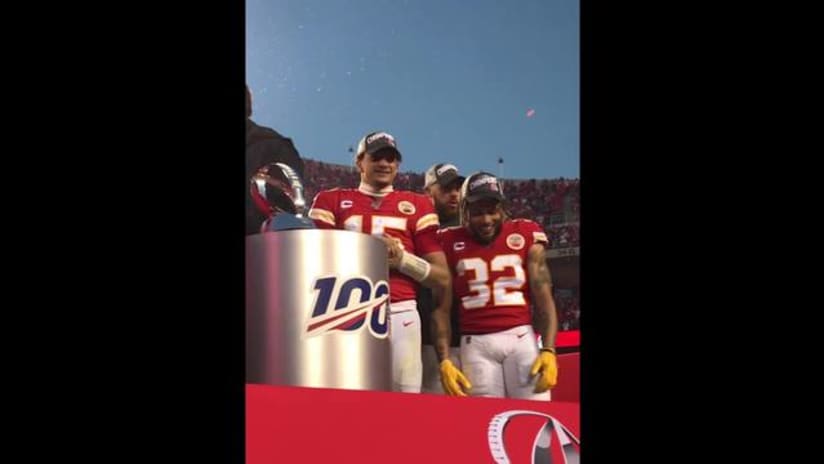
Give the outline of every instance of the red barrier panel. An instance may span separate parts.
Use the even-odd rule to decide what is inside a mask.
[[[537,435],[548,421],[548,416],[555,419],[549,452],[554,463],[565,463],[559,443],[568,442],[564,449],[568,452],[578,452],[579,424],[579,404],[555,401],[550,402],[488,398],[455,398],[436,395],[252,385],[246,385],[246,464],[297,463],[301,462],[324,463],[495,463],[510,462],[514,464],[531,463],[532,452],[547,453],[546,449],[535,447]]]
[[[553,401],[571,402],[580,402],[580,353],[570,353],[568,354],[561,354],[557,356],[558,364],[558,383],[552,390],[552,397]]]
[[[571,330],[569,331],[559,331],[556,336],[556,347],[560,348],[579,347],[580,345],[580,330]]]

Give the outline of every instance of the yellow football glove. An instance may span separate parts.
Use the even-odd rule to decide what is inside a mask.
[[[557,361],[555,354],[549,351],[541,351],[532,366],[530,374],[533,377],[540,373],[540,376],[537,380],[534,391],[536,393],[542,393],[553,387],[557,384],[557,376],[558,372]]]
[[[463,373],[448,359],[444,359],[440,364],[440,372],[441,382],[445,392],[451,396],[467,396],[468,390],[472,388],[470,383]]]

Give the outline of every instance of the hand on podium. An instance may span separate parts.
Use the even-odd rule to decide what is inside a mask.
[[[386,245],[387,249],[388,261],[390,269],[393,269],[397,270],[400,266],[401,258],[403,255],[403,251],[400,240],[396,238],[389,236],[383,235],[381,237]]]

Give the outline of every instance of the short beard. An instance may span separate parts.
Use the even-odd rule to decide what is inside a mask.
[[[446,205],[435,204],[435,208],[442,227],[446,224],[458,224],[458,212],[457,208],[454,212],[450,212]]]

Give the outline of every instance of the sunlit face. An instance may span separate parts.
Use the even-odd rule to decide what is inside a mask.
[[[385,148],[373,154],[364,153],[357,162],[361,175],[361,180],[365,183],[377,189],[381,189],[392,185],[397,174],[400,162],[397,156],[397,152],[391,148]]]
[[[471,232],[479,242],[486,244],[494,240],[500,232],[504,216],[503,209],[500,201],[493,198],[484,198],[467,204],[468,225]]]
[[[436,183],[430,186],[428,190],[433,202],[439,217],[445,219],[452,219],[457,215],[460,198],[460,192],[461,182],[457,179],[446,186],[442,186]]]

